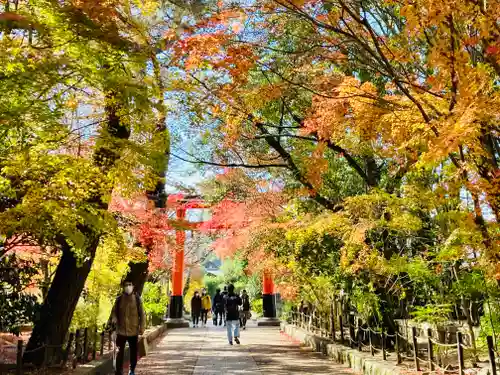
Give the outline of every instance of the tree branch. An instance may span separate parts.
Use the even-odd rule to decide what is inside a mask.
[[[168,154],[173,157],[182,161],[194,164],[201,164],[215,166],[219,167],[234,168],[262,169],[263,168],[288,168],[287,164],[278,163],[262,164],[256,164],[234,163],[221,163],[203,160],[195,158],[195,160],[189,160],[171,152]],[[193,158],[195,156],[189,155]]]

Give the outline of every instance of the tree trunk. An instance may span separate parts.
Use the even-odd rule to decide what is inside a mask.
[[[129,261],[129,271],[127,275],[127,279],[132,281],[134,288],[135,292],[139,295],[141,295],[144,287],[144,285],[147,280],[148,275],[149,259],[144,262],[138,262],[134,263]]]
[[[98,244],[98,239],[94,240],[89,249],[86,260],[80,265],[69,245],[62,238],[62,255],[53,280],[35,323],[34,328],[23,357],[23,362],[30,363],[40,366],[43,363],[45,355],[45,350],[41,349],[46,342],[54,346],[62,346],[69,328],[73,314],[91,268],[92,264]]]

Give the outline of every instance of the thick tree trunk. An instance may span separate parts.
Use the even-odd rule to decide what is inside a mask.
[[[135,292],[139,295],[141,295],[146,281],[148,277],[148,273],[149,261],[147,260],[144,262],[140,262],[136,263],[130,262],[129,265],[129,271],[127,275],[127,280],[131,280],[134,286]]]
[[[35,322],[34,328],[24,355],[23,361],[27,363],[32,363],[38,366],[44,362],[45,351],[42,346],[48,342],[51,346],[62,346],[69,328],[74,311],[88,275],[89,274],[98,244],[98,239],[94,240],[89,249],[86,260],[80,265],[69,245],[62,238],[62,255],[50,288],[42,306],[40,313]]]

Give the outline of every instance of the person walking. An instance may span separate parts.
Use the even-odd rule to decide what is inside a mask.
[[[201,312],[202,306],[202,300],[200,296],[198,291],[195,291],[193,296],[191,300],[191,310],[193,325],[195,328],[198,327]]]
[[[243,330],[245,330],[247,321],[250,317],[251,316],[250,311],[250,304],[249,297],[246,291],[247,290],[243,290],[241,295],[242,303],[240,314],[240,325]]]
[[[240,344],[239,335],[239,308],[242,304],[242,300],[239,295],[234,293],[234,285],[230,284],[228,287],[228,293],[225,298],[225,312],[227,328],[227,335],[229,344],[233,346],[233,328],[234,330],[234,341],[238,344]]]
[[[132,281],[127,279],[123,283],[123,292],[116,300],[112,312],[111,321],[116,327],[116,345],[118,349],[116,364],[115,375],[123,375],[123,369],[124,354],[126,342],[129,344],[130,364],[129,375],[134,375],[138,357],[138,347],[139,335],[143,335],[146,322],[146,319],[142,302],[139,296],[134,291],[134,287]]]
[[[216,289],[216,294],[214,295],[213,302],[214,324],[215,326],[220,325],[222,325],[224,312],[224,299],[221,293],[220,289]],[[219,322],[218,320],[219,317]]]
[[[223,298],[223,300],[225,300],[228,294],[228,286],[226,286],[228,285],[224,286],[223,292],[221,293]],[[223,313],[224,326],[226,326],[226,315],[227,314]]]
[[[211,309],[211,299],[207,292],[205,288],[202,289],[201,304],[201,316],[202,326],[206,326],[208,317],[208,313]]]

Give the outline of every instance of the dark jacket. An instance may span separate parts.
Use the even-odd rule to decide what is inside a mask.
[[[193,296],[191,300],[191,313],[194,314],[199,314],[201,311],[202,304],[202,300],[200,296],[196,297],[197,296]]]
[[[213,299],[213,311],[216,312],[223,312],[224,310],[224,300],[223,296],[219,293],[216,293]]]
[[[237,295],[233,293],[228,293],[224,300],[225,302],[225,306],[226,320],[230,321],[233,320],[239,320],[239,308],[242,304],[242,299]]]
[[[250,311],[250,304],[249,297],[250,296],[246,295],[242,297],[242,310],[245,311]]]

